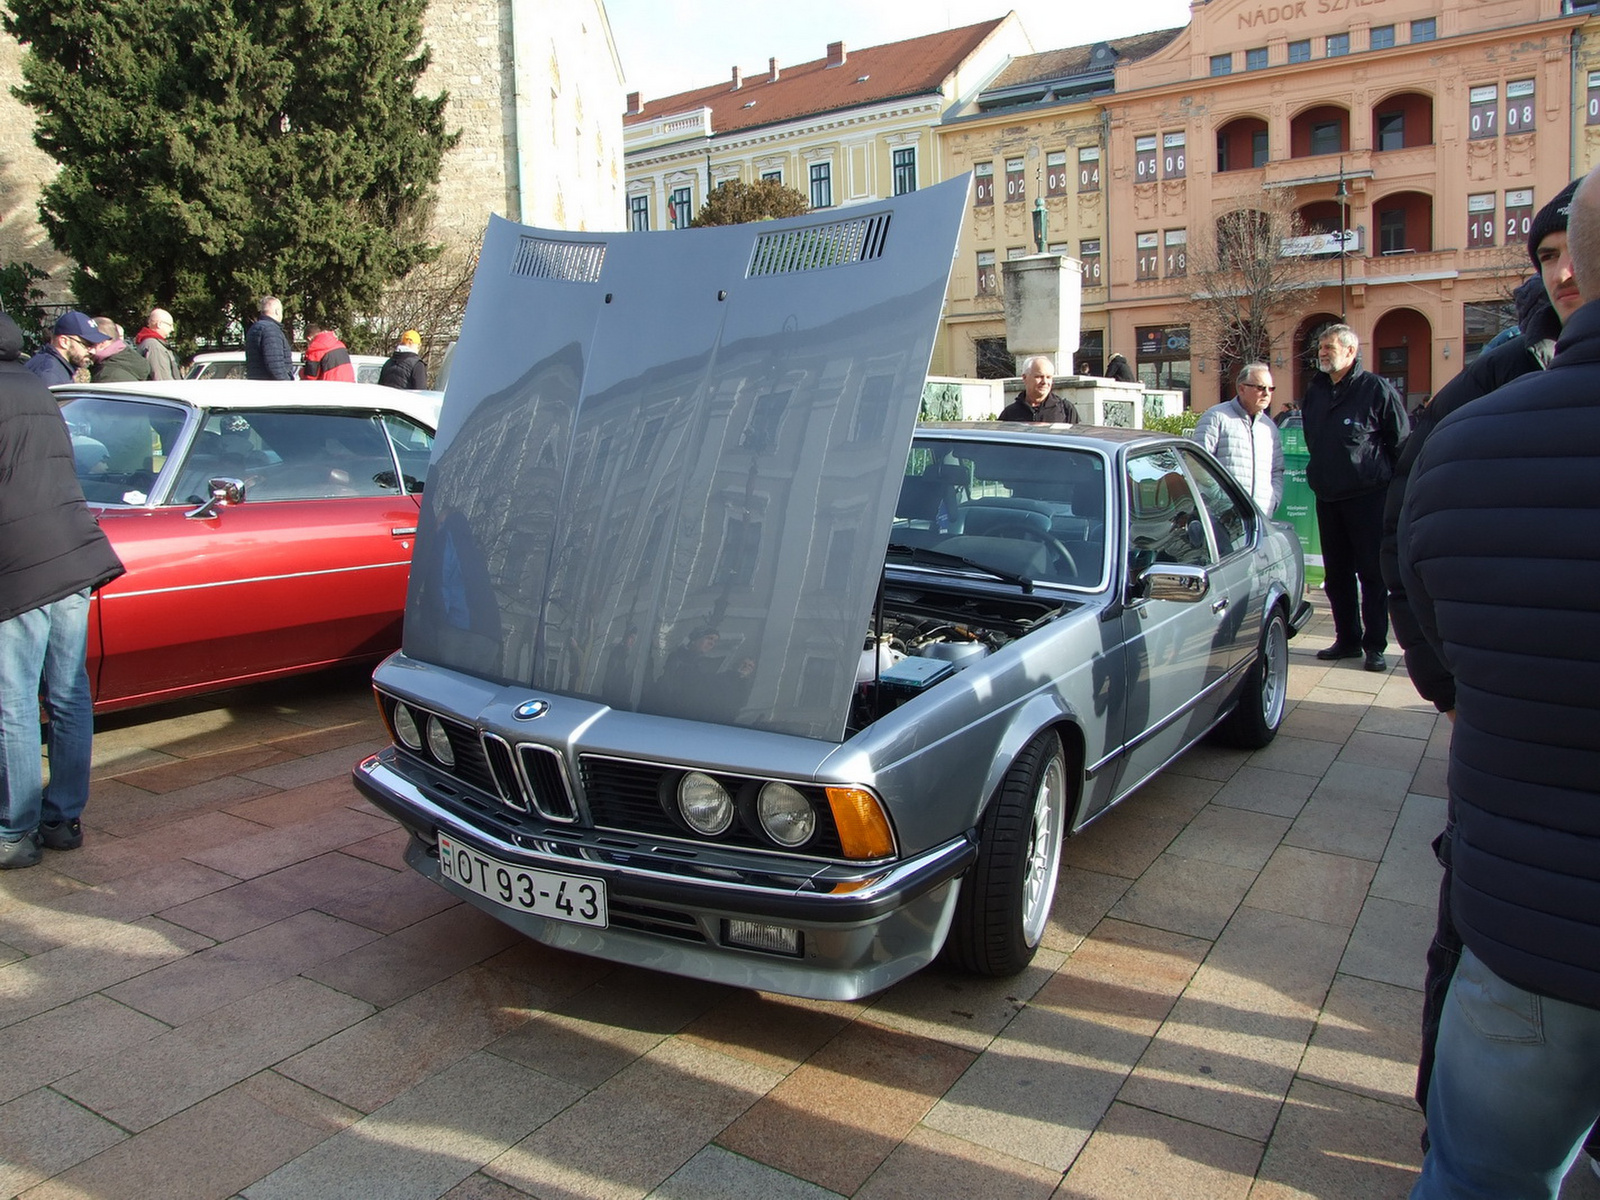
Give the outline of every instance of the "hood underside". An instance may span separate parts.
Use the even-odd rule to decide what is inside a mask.
[[[725,723],[831,740],[841,739],[967,194],[964,180],[833,215],[665,233],[581,234],[540,230],[491,220],[443,405],[411,575],[403,642],[408,656],[538,691],[587,697],[620,709]]]

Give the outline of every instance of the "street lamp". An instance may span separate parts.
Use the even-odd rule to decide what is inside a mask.
[[[1343,156],[1339,160],[1339,177],[1335,197],[1339,202],[1340,212],[1339,245],[1340,303],[1340,324],[1346,323],[1346,263],[1345,259],[1348,227],[1347,212],[1348,192],[1346,188],[1343,166]]]

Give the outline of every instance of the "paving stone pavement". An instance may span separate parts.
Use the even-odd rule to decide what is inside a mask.
[[[1034,966],[1012,980],[976,980],[936,967],[860,1003],[816,1002],[752,993],[589,960],[531,944],[402,867],[403,834],[355,793],[348,769],[383,738],[362,673],[337,673],[101,720],[85,848],[0,877],[0,1195],[42,1198],[626,1198],[806,1200],[911,1197],[1323,1200],[1405,1197],[1419,1166],[1420,1115],[1411,1100],[1422,973],[1439,873],[1428,844],[1442,824],[1447,725],[1416,698],[1400,667],[1380,676],[1312,657],[1330,638],[1325,615],[1292,644],[1291,711],[1275,745],[1254,754],[1198,747],[1068,845],[1052,921]],[[1566,1183],[1565,1200],[1600,1198],[1600,1182],[1581,1163]]]

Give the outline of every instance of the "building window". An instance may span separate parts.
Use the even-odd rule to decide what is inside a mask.
[[[1437,33],[1437,27],[1436,18],[1431,17],[1412,21],[1410,27],[1410,41],[1413,43],[1430,42],[1436,39]]]
[[[1085,287],[1100,287],[1103,283],[1101,261],[1101,240],[1097,238],[1081,240],[1079,257],[1081,261]]]
[[[1025,198],[1024,159],[1020,157],[1005,160],[1005,184],[1006,188],[1005,199],[1006,203],[1021,203]]]
[[[1505,198],[1505,242],[1509,245],[1525,242],[1531,231],[1531,223],[1533,215],[1533,191],[1529,189],[1507,190]]]
[[[1505,125],[1507,134],[1532,133],[1535,125],[1535,82],[1531,79],[1507,82]]]
[[[917,191],[916,155],[915,148],[907,147],[895,149],[892,154],[893,176],[893,194],[897,196]]]
[[[1066,195],[1069,190],[1070,178],[1067,172],[1067,156],[1065,151],[1046,152],[1046,165],[1047,195],[1052,196]]]
[[[994,251],[977,251],[977,296],[998,296],[998,283]]]
[[[992,205],[994,189],[993,176],[993,165],[990,161],[974,164],[975,184],[975,205],[982,206]]]
[[[692,193],[690,187],[681,187],[672,190],[668,204],[668,220],[673,229],[685,229],[689,227],[693,214]]]
[[[1081,147],[1078,152],[1079,174],[1078,191],[1081,193],[1098,191],[1100,180],[1100,147]]]
[[[1154,232],[1137,233],[1136,242],[1137,257],[1136,262],[1136,280],[1153,280],[1159,278],[1160,256],[1159,234]]]
[[[648,231],[650,227],[649,216],[649,195],[636,195],[629,197],[629,227],[632,231],[639,232]]]
[[[1468,226],[1467,241],[1468,248],[1491,247],[1495,245],[1496,223],[1496,197],[1494,193],[1468,195],[1467,201]]]
[[[1591,125],[1600,124],[1600,71],[1588,72],[1587,79],[1587,109],[1586,124]]]
[[[1499,131],[1498,114],[1498,88],[1494,84],[1469,88],[1469,139],[1491,138],[1497,136]]]
[[[1251,166],[1257,168],[1265,166],[1268,161],[1268,131],[1263,129],[1251,132]]]
[[[779,169],[765,170],[761,172],[760,179],[765,182],[775,182],[781,184],[783,181],[783,172],[781,168]]]
[[[1348,55],[1350,48],[1350,35],[1346,33],[1328,35],[1326,39],[1325,57],[1334,57]]]
[[[1369,40],[1369,48],[1375,50],[1393,47],[1396,43],[1395,38],[1395,27],[1391,25],[1375,26],[1370,29]]]
[[[1164,270],[1167,278],[1186,276],[1186,252],[1187,230],[1169,230],[1164,233]]]
[[[1341,123],[1337,121],[1313,123],[1310,130],[1309,154],[1314,155],[1335,154],[1343,151]]]
[[[1262,70],[1268,66],[1268,50],[1264,47],[1247,49],[1245,53],[1245,67],[1247,71]]]
[[[1311,41],[1307,39],[1292,41],[1288,43],[1288,57],[1287,61],[1291,64],[1308,62],[1311,58]]]
[[[1156,178],[1157,166],[1157,138],[1155,134],[1135,137],[1135,183],[1153,182]]]
[[[1376,149],[1382,150],[1404,149],[1404,112],[1378,113],[1375,120],[1376,130]]]
[[[1404,208],[1378,209],[1379,239],[1379,250],[1385,254],[1397,253],[1408,248],[1406,236],[1406,213]]]
[[[1232,53],[1212,55],[1210,59],[1210,76],[1225,76],[1232,73]]]
[[[831,172],[831,162],[812,163],[809,170],[810,190],[810,207],[817,209],[832,207]]]
[[[1505,329],[1515,327],[1517,320],[1513,305],[1509,300],[1483,303],[1463,303],[1464,335],[1464,345],[1463,366],[1471,365],[1486,344]]]
[[[1181,179],[1185,177],[1186,169],[1186,134],[1182,132],[1164,134],[1163,139],[1163,177],[1169,179]]]
[[[976,377],[982,379],[997,379],[1012,378],[1017,375],[1015,357],[1009,353],[1004,337],[974,338]]]

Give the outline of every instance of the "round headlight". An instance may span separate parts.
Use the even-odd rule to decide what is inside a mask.
[[[437,716],[430,716],[426,723],[428,748],[436,760],[445,767],[453,767],[455,763],[455,756],[444,724]]]
[[[414,751],[421,751],[423,746],[422,733],[418,726],[415,714],[406,704],[396,703],[393,713],[392,722],[396,735],[404,745]]]
[[[781,845],[788,847],[800,846],[810,839],[816,828],[816,816],[814,808],[802,793],[786,783],[770,782],[762,787],[758,797],[757,810],[761,826],[768,836]]]
[[[694,831],[707,836],[719,835],[729,828],[734,814],[734,803],[732,797],[722,785],[710,776],[699,772],[689,772],[683,776],[678,787],[678,806],[683,819]]]

